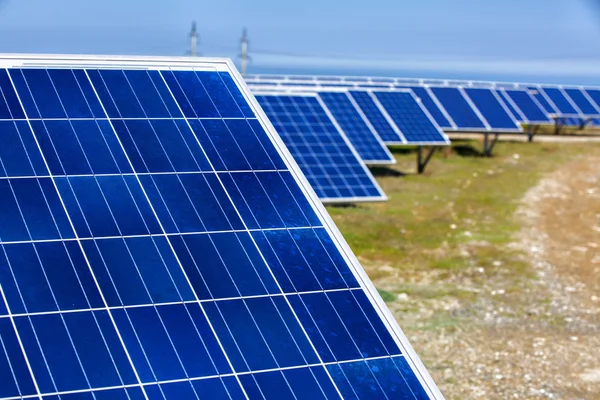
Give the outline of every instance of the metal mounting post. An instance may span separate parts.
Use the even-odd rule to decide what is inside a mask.
[[[491,157],[493,149],[498,140],[499,134],[497,133],[495,134],[493,139],[490,142],[489,137],[490,132],[485,132],[484,134],[483,151],[483,156],[487,157]]]
[[[427,165],[431,159],[436,149],[436,147],[430,147],[427,153],[424,158],[423,155],[423,147],[418,145],[417,150],[417,170],[418,174],[422,174],[424,171]]]
[[[555,120],[555,126],[554,133],[555,135],[559,135],[561,133],[563,126],[564,128],[563,119],[560,117],[556,117]]]
[[[529,143],[533,142],[533,139],[536,132],[535,131],[533,126],[531,125],[529,125],[527,130],[528,140]]]
[[[579,130],[583,130],[588,124],[592,122],[593,118],[588,118],[584,119],[582,118],[580,119]]]

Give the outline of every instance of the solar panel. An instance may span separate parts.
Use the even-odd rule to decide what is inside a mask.
[[[444,87],[431,87],[430,89],[450,116],[458,129],[463,130],[486,130],[487,128],[486,124],[477,114],[458,88]]]
[[[395,159],[370,124],[363,116],[362,111],[355,105],[354,100],[350,98],[347,92],[328,92],[320,91],[319,95],[323,102],[354,147],[359,155],[366,164],[393,164]]]
[[[387,117],[375,102],[370,93],[366,91],[357,91],[351,91],[350,94],[365,116],[383,141],[388,144],[404,144],[406,141],[401,134],[397,127],[394,126],[390,119],[389,114]]]
[[[518,123],[510,114],[500,101],[495,92],[487,88],[463,88],[464,91],[485,119],[492,131],[519,132],[522,130]]]
[[[583,114],[587,116],[596,116],[600,115],[600,110],[594,105],[593,105],[591,100],[585,93],[582,89],[576,88],[562,88],[566,94]]]
[[[427,110],[432,116],[435,120],[438,125],[443,129],[454,129],[453,125],[435,101],[430,95],[427,88],[418,86],[411,86],[409,87],[404,87],[411,89],[420,100]]]
[[[577,117],[581,114],[570,101],[569,101],[560,88],[542,87],[541,89],[548,97],[548,98],[555,107],[554,108],[558,110],[560,115],[563,116]]]
[[[586,94],[587,94],[592,101],[594,105],[600,109],[600,89],[593,89],[587,88],[585,89],[584,89]]]
[[[0,399],[34,398],[55,399],[225,399],[442,398],[413,351],[282,143],[228,61],[151,58],[3,58],[0,73],[0,387]]]
[[[280,93],[276,94],[257,94],[256,98],[297,162],[320,199],[325,202],[344,202],[386,200],[385,195],[341,129],[337,127],[326,111],[316,94],[291,94]]]
[[[557,116],[556,121],[557,124],[571,127],[580,126],[582,122],[580,118],[568,117],[558,117]]]
[[[528,121],[524,114],[518,109],[510,97],[506,93],[503,89],[497,89],[496,92],[501,99],[503,103],[507,108],[512,116],[519,122],[523,123],[527,123]]]
[[[513,101],[515,107],[519,109],[526,118],[528,123],[537,124],[547,124],[553,122],[539,103],[532,97],[528,91],[516,89],[503,89],[504,93]]]
[[[374,91],[373,94],[385,109],[401,132],[409,144],[448,144],[449,140],[432,118],[427,112],[412,92],[408,91],[394,91],[392,92]]]
[[[547,114],[552,115],[561,114],[548,100],[547,96],[537,87],[533,86],[528,88],[530,92],[529,92],[539,103]]]

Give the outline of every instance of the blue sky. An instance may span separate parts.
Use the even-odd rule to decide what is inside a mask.
[[[275,0],[173,0],[169,1],[147,0],[0,0],[0,52],[8,52],[184,55],[189,49],[188,34],[191,20],[196,19],[202,42],[198,49],[206,55],[236,57],[242,26],[249,29],[252,61],[249,72],[362,74],[402,76],[600,84],[600,7],[591,6],[599,0],[305,0],[298,2]]]

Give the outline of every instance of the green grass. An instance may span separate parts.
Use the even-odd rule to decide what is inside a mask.
[[[329,212],[353,250],[360,258],[363,265],[376,283],[383,282],[386,290],[395,284],[386,280],[390,267],[401,270],[399,276],[409,278],[411,271],[437,271],[443,273],[453,273],[477,266],[486,267],[486,274],[493,273],[493,265],[510,263],[516,275],[528,274],[528,265],[516,260],[516,254],[504,247],[521,227],[514,216],[520,200],[527,190],[536,184],[542,175],[556,169],[559,165],[587,152],[600,150],[599,144],[512,143],[503,141],[497,144],[492,158],[478,157],[477,152],[480,144],[475,141],[454,142],[453,147],[436,153],[423,176],[414,174],[416,154],[404,149],[392,149],[397,161],[392,167],[372,169],[389,198],[388,202],[357,205],[353,207],[328,207]],[[389,266],[383,272],[376,267],[381,265]],[[448,288],[441,288],[439,293],[447,293]]]
[[[396,295],[386,290],[379,288],[377,288],[377,290],[382,299],[386,302],[391,302],[395,300],[396,300]]]

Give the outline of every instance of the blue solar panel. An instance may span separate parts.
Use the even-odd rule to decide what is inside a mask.
[[[596,105],[600,110],[600,89],[591,89],[587,88],[589,89],[585,89],[585,91],[591,99],[592,100],[594,105]]]
[[[431,87],[430,89],[453,120],[458,129],[465,129],[486,130],[486,125],[485,124],[476,113],[458,88],[442,87]]]
[[[513,118],[519,122],[524,123],[528,122],[526,117],[516,107],[513,103],[512,99],[506,94],[504,90],[498,89],[494,91],[498,94],[498,95],[505,106],[506,106]]]
[[[0,399],[34,398],[55,399],[330,399],[357,394],[352,398],[442,398],[423,368],[414,373],[418,361],[372,290],[362,284],[368,279],[343,243],[341,236],[311,193],[279,139],[265,124],[266,120],[239,86],[240,77],[231,73],[227,61],[185,62],[180,59],[125,59],[101,60],[92,58],[4,60],[16,65],[26,62],[50,67],[0,69]],[[310,100],[299,107],[311,109]]]
[[[586,95],[583,90],[576,88],[563,88],[564,91],[575,104],[581,112],[585,115],[590,116],[595,116],[600,115],[600,110],[593,105],[590,99]]]
[[[346,92],[319,92],[319,96],[338,124],[344,132],[363,161],[368,164],[393,164],[395,159],[375,131],[368,124],[353,103],[349,96]]]
[[[405,87],[412,90],[435,120],[440,127],[444,129],[453,129],[452,123],[450,122],[436,103],[430,95],[427,89],[423,87],[415,86],[411,86],[409,87]]]
[[[435,122],[426,112],[413,93],[409,91],[403,92],[389,92],[375,91],[373,93],[381,104],[386,110],[406,139],[407,143],[420,144],[445,144],[450,143],[448,139]]]
[[[566,98],[561,89],[557,88],[542,87],[541,90],[547,95],[549,99],[554,105],[561,115],[566,116],[579,116],[580,113],[575,108],[571,102]]]
[[[501,104],[499,99],[491,89],[485,88],[463,88],[464,91],[474,104],[485,119],[490,127],[492,131],[514,131],[518,132],[522,130],[516,121]]]
[[[365,91],[350,91],[351,95],[380,137],[385,143],[394,144],[400,144],[405,143],[405,138],[404,140],[397,128],[393,127],[373,99],[370,93]]]
[[[302,95],[278,94],[276,95],[257,95],[257,100],[282,138],[311,185],[321,200],[342,202],[355,201],[385,200],[385,196],[375,180],[347,139],[336,127],[315,95]]]
[[[523,114],[529,123],[534,123],[543,124],[553,122],[542,108],[526,90],[508,89],[503,90],[509,98],[510,98]]]
[[[582,121],[580,118],[570,117],[557,117],[556,120],[556,124],[561,125],[572,127],[579,126],[581,125]]]
[[[547,114],[553,115],[561,113],[549,102],[547,98],[541,90],[537,87],[529,87],[530,93],[540,104]]]

